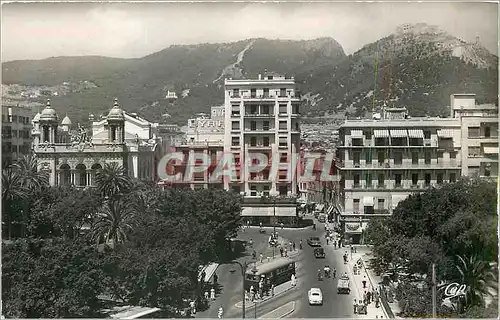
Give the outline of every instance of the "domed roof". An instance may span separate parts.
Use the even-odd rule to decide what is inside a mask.
[[[39,122],[41,114],[38,112],[37,113],[32,120],[34,122]]]
[[[50,103],[50,99],[48,99],[47,102],[46,108],[43,110],[40,116],[40,120],[43,121],[57,121],[58,117],[56,111],[52,108]]]
[[[118,102],[119,101],[115,98],[113,107],[110,111],[107,117],[108,120],[123,120],[125,119],[123,110],[119,107]]]
[[[69,125],[69,127],[72,123],[69,117],[66,115],[64,119],[62,120],[61,125]]]

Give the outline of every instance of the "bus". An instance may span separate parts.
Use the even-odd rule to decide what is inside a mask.
[[[263,279],[266,286],[270,287],[272,285],[276,286],[284,283],[291,280],[291,276],[296,274],[296,265],[295,261],[289,258],[285,257],[280,257],[271,261],[257,266],[256,268],[252,267],[246,270],[245,277],[245,290],[249,290],[251,286],[258,289],[260,280]]]

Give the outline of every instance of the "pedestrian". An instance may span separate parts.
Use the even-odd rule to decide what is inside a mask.
[[[216,273],[214,273],[213,278],[214,285],[218,283],[218,277]]]
[[[212,287],[210,291],[210,298],[211,300],[215,300],[215,289]]]
[[[222,306],[221,306],[218,311],[218,317],[219,319],[223,318],[223,310]]]
[[[195,301],[193,300],[191,300],[190,304],[191,312],[192,314],[196,314],[196,312]]]
[[[337,247],[337,242],[335,240],[333,241],[334,249],[338,248]]]
[[[249,291],[245,291],[245,301],[249,301],[250,299],[250,295]]]
[[[357,301],[358,300],[354,299],[353,306],[353,310],[354,314],[357,314]]]
[[[251,221],[247,220],[247,229],[250,228],[250,222]]]
[[[336,273],[337,271],[335,267],[333,270],[333,278],[336,278]]]
[[[261,221],[259,225],[260,227],[261,229],[263,225]]]
[[[252,301],[256,300],[255,299],[255,296],[254,287],[252,284],[249,290],[250,290],[251,298],[252,296]]]
[[[284,228],[284,224],[282,221],[280,225],[281,225],[281,230],[285,229]]]
[[[264,258],[262,253],[260,253],[260,262],[263,263],[263,258]]]
[[[279,248],[281,256],[282,258],[284,256],[284,252],[283,247],[280,246],[280,250]]]
[[[329,243],[329,238],[327,236],[326,241],[327,246]]]
[[[340,250],[341,246],[341,241],[339,238],[338,243],[338,247]]]
[[[252,253],[252,259],[255,260],[256,260],[256,253],[255,249]]]
[[[200,279],[202,283],[205,282],[206,274],[206,273],[204,270],[201,275],[201,278]]]
[[[367,305],[367,293],[368,292],[364,291],[363,296],[363,304],[366,305]]]
[[[205,291],[204,296],[205,300],[208,300],[209,299],[209,295],[208,291]]]
[[[274,296],[274,288],[275,288],[274,284],[271,284],[271,295]]]
[[[291,286],[294,287],[296,286],[296,278],[294,274],[292,274],[291,277]]]
[[[364,290],[366,287],[366,282],[367,284],[366,277],[365,275],[362,281],[363,287]]]
[[[374,297],[375,301],[375,307],[378,308],[379,308],[379,299],[380,299],[378,291],[376,291],[375,294],[375,299]]]
[[[284,256],[287,257],[288,257],[287,248],[284,248]]]
[[[290,242],[289,240],[289,251],[293,250],[292,249],[292,245],[293,245],[291,240]]]
[[[299,243],[299,247],[302,251],[303,247],[303,243],[302,238]]]
[[[249,245],[252,249],[253,247],[253,239],[250,239],[249,241]]]
[[[296,244],[294,240],[293,245],[293,251],[297,250],[296,249]]]
[[[357,273],[357,266],[355,263],[353,266],[353,272],[355,276]]]
[[[367,303],[370,304],[371,302],[371,297],[372,299],[371,295],[371,291],[368,291],[367,294]]]

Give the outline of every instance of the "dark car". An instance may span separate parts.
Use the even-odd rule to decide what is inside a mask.
[[[314,250],[314,254],[315,258],[325,258],[326,255],[325,251],[323,247],[318,247],[320,248],[315,248]]]
[[[321,246],[321,242],[319,237],[310,237],[307,241],[308,244],[313,247],[319,247]]]

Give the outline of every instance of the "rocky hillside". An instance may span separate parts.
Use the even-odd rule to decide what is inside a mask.
[[[118,97],[121,105],[127,111],[138,112],[149,119],[161,121],[164,114],[171,121],[183,124],[196,113],[209,111],[209,106],[223,103],[223,79],[227,77],[239,78],[253,76],[263,73],[264,69],[273,70],[294,74],[294,70],[317,70],[345,56],[343,49],[336,41],[330,38],[323,38],[309,41],[289,41],[253,39],[233,43],[215,44],[204,44],[185,46],[173,46],[148,56],[138,59],[114,59],[102,57],[62,57],[33,61],[15,61],[2,64],[4,84],[20,84],[39,87],[60,87],[64,94],[51,97],[53,106],[62,114],[67,113],[75,121],[86,121],[89,113],[99,115],[110,108],[114,97]],[[95,88],[85,90],[73,91],[66,88],[83,82],[95,84]],[[168,91],[175,91],[179,99],[173,101],[164,99]],[[29,98],[32,100],[43,100],[47,98],[44,94]]]
[[[304,101],[302,113],[312,117],[339,119],[345,116],[358,116],[367,111],[376,110],[385,104],[391,106],[407,106],[413,116],[447,114],[450,94],[460,92],[475,92],[479,101],[494,102],[498,94],[498,59],[478,43],[467,43],[435,27],[419,24],[401,26],[391,35],[367,45],[354,54],[346,56],[341,46],[332,37],[305,41],[290,41],[259,39],[251,39],[232,43],[174,46],[140,59],[115,59],[100,57],[63,57],[34,61],[16,61],[3,64],[3,84],[18,84],[29,85],[31,89],[44,88],[41,92],[48,92],[47,88],[59,88],[57,96],[52,95],[53,104],[61,114],[67,113],[75,121],[86,121],[88,113],[101,114],[111,107],[113,97],[117,97],[125,110],[137,112],[150,119],[158,121],[165,119],[182,124],[196,113],[208,111],[208,106],[223,103],[223,79],[227,77],[238,78],[253,78],[266,70],[295,76]],[[29,101],[43,101],[47,94],[29,94]],[[178,100],[164,99],[168,91],[176,92]],[[19,95],[17,91],[10,96]]]

